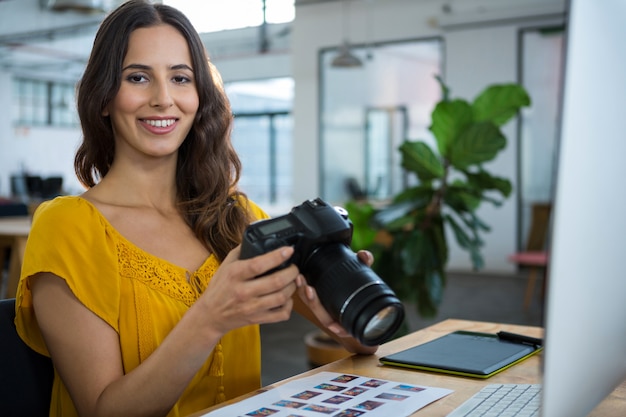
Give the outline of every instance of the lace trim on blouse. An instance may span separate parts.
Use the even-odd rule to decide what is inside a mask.
[[[144,251],[127,241],[122,239],[117,242],[117,249],[119,253],[119,260],[120,276],[141,281],[150,288],[165,294],[190,306],[194,303],[207,286],[209,279],[216,272],[217,264],[209,259],[195,272],[190,274],[183,268],[168,262]]]

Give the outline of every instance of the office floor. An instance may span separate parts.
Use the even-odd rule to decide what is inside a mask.
[[[523,301],[527,283],[526,274],[514,275],[491,275],[450,273],[442,304],[437,317],[430,319],[421,318],[416,313],[414,307],[408,306],[407,311],[410,330],[417,330],[445,319],[451,318],[541,326],[543,322],[540,289],[536,287],[536,293],[532,303],[526,312],[523,308]],[[304,340],[304,335],[317,328],[295,313],[288,322],[261,326],[262,344],[262,384],[266,385],[305,371],[309,369]]]

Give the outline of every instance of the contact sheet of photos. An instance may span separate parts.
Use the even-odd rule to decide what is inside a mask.
[[[251,417],[269,416],[276,417],[387,417],[391,416],[398,417],[408,416],[423,407],[451,393],[449,389],[430,387],[378,379],[355,375],[326,372],[321,372],[308,377],[298,379],[226,407],[204,415],[212,417],[226,416]]]

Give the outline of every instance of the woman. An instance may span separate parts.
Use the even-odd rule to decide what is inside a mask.
[[[164,416],[183,416],[260,387],[260,348],[258,324],[286,320],[295,309],[337,337],[353,353],[372,353],[377,349],[361,345],[332,320],[294,265],[255,279],[278,266],[292,255],[293,248],[284,247],[246,261],[239,259],[239,243],[247,223],[267,216],[236,189],[241,165],[230,143],[231,111],[216,72],[212,70],[199,37],[187,19],[174,8],[133,0],[122,5],[106,18],[99,29],[87,67],[78,88],[78,107],[84,138],[75,158],[76,173],[88,190],[80,196],[63,196],[41,205],[34,218],[18,292],[16,325],[21,336],[32,348],[51,357],[56,368],[50,416]],[[361,258],[371,264],[370,254],[361,252]]]

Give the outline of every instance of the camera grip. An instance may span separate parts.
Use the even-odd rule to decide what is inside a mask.
[[[288,243],[280,239],[271,238],[261,241],[257,241],[260,243],[255,245],[244,238],[241,249],[240,255],[240,259],[249,259],[269,252],[284,246],[288,246]],[[267,275],[284,268],[288,267],[292,262],[292,257],[278,266],[259,276]]]

